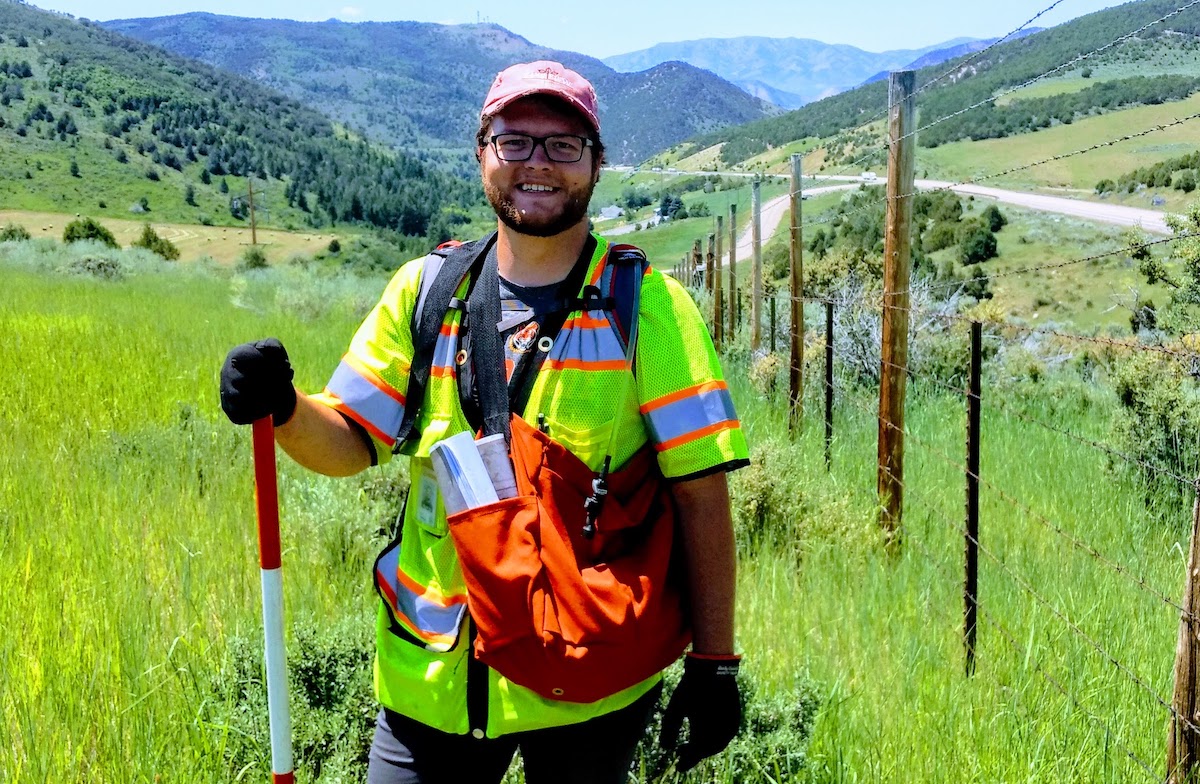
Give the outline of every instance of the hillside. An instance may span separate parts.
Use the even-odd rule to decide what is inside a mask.
[[[785,108],[792,109],[857,86],[878,72],[896,69],[930,52],[965,43],[966,38],[917,49],[908,49],[874,53],[844,44],[830,44],[810,39],[754,37],[732,38],[715,38],[657,44],[647,49],[603,58],[606,64],[620,71],[640,71],[668,61],[682,61],[713,72],[754,94],[759,95]]]
[[[451,204],[472,204],[476,198],[472,185],[433,171],[410,155],[377,148],[338,130],[327,117],[259,84],[178,57],[97,26],[15,3],[0,3],[0,136],[6,153],[0,160],[0,199],[5,207],[117,217],[150,213],[147,218],[194,223],[244,224],[248,176],[257,179],[259,218],[280,226],[319,226],[334,222],[362,223],[392,229],[404,235],[423,235]]]
[[[593,57],[541,47],[494,24],[441,25],[411,22],[365,23],[317,22],[254,19],[195,13],[186,15],[105,22],[107,28],[264,83],[371,136],[403,148],[420,147],[455,151],[460,159],[473,140],[479,106],[493,76],[511,62],[551,58],[579,71],[595,84],[601,101],[601,119],[613,162],[634,162],[687,137],[764,117],[778,111],[711,73],[679,63],[630,74],[619,73]]]
[[[1176,52],[1180,61],[1195,63],[1200,51],[1200,7],[1192,6],[1134,36],[1130,34],[1178,10],[1175,0],[1143,0],[1085,16],[1054,28],[1000,44],[987,51],[917,71],[919,123],[926,125],[981,103],[978,109],[937,124],[937,133],[918,136],[918,143],[926,144],[1034,130],[1065,120],[1050,116],[1043,106],[1036,122],[1021,128],[1009,125],[1007,118],[1022,109],[1016,99],[1000,109],[990,108],[987,101],[1024,85],[1039,82],[1046,76],[1078,78],[1093,75],[1091,71],[1127,65],[1123,78],[1156,75],[1138,67],[1164,49]],[[721,159],[729,165],[807,137],[829,138],[884,114],[886,107],[886,84],[878,81],[807,106],[789,113],[695,139],[697,148],[721,144]],[[1093,108],[1100,109],[1103,90],[1096,90],[1094,103],[1081,107],[1085,115]],[[1188,71],[1188,67],[1156,69],[1159,77]],[[1161,103],[1162,97],[1142,94],[1135,100]],[[980,121],[992,128],[984,136],[976,132]],[[830,151],[829,160],[845,159],[840,149]],[[1065,121],[1076,119],[1075,109]]]

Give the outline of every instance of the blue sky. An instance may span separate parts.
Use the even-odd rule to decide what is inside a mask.
[[[643,49],[660,42],[743,36],[812,38],[830,43],[846,43],[871,51],[918,48],[962,36],[985,38],[1003,36],[1052,4],[1053,0],[1011,0],[1002,3],[965,0],[852,0],[843,3],[826,0],[683,0],[679,2],[624,0],[533,2],[526,0],[399,0],[260,0],[251,4],[241,0],[156,0],[151,13],[145,0],[31,0],[37,6],[97,20],[164,15],[201,11],[230,15],[315,21],[336,18],[348,21],[414,21],[448,23],[492,21],[537,44],[601,57]],[[1064,0],[1037,22],[1036,26],[1051,26],[1119,3],[1109,0]]]

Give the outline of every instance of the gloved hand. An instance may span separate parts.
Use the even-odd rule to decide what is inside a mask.
[[[741,721],[741,698],[736,678],[740,657],[711,657],[689,654],[685,660],[683,676],[671,697],[663,717],[659,743],[665,750],[678,749],[679,770],[688,771],[703,759],[721,752],[738,733]],[[689,721],[688,741],[679,745],[679,737],[684,717]]]
[[[293,416],[296,405],[296,393],[292,383],[294,373],[283,345],[274,337],[255,342],[238,345],[229,352],[221,369],[220,380],[220,395],[222,408],[232,422],[240,425],[249,424],[270,414],[276,427],[285,423]]]

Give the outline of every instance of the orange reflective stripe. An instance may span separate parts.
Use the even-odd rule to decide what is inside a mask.
[[[606,371],[621,370],[625,368],[626,364],[624,359],[616,360],[607,360],[591,361],[570,358],[559,360],[546,359],[544,366],[548,369],[561,370],[567,369],[589,371]]]
[[[595,318],[585,311],[581,315],[571,319],[564,325],[564,328],[574,327],[588,329],[611,329],[611,325],[607,317]]]
[[[326,388],[323,393],[325,398],[322,402],[352,420],[363,428],[374,437],[389,446],[393,446],[395,442],[395,437],[384,432],[360,415],[340,400],[335,393]]]
[[[373,370],[356,357],[350,354],[343,355],[342,361],[352,368],[367,382],[403,406],[406,402],[404,394],[393,388],[389,385]],[[405,368],[401,372],[407,373],[409,369]]]
[[[641,413],[646,414],[652,411],[687,397],[694,396],[710,390],[727,390],[727,384],[722,380],[715,380],[696,385],[667,395],[645,404],[640,407]]]
[[[725,430],[734,429],[740,429],[740,423],[736,420],[726,420],[699,429],[655,445],[656,451],[661,452],[690,443],[711,434]]]
[[[442,607],[448,607],[459,604],[463,604],[468,600],[465,594],[446,596],[432,586],[425,586],[405,573],[401,568],[397,567],[395,573],[398,581],[421,599]]]

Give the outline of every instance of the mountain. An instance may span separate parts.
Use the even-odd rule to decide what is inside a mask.
[[[274,223],[322,225],[332,221],[364,223],[422,236],[444,208],[476,202],[473,185],[433,170],[411,155],[372,145],[335,127],[327,117],[265,86],[174,55],[90,23],[11,2],[0,2],[0,201],[11,206],[122,217],[149,212],[156,218],[239,225],[247,217],[237,196],[246,194],[248,177],[256,178],[258,207],[269,208]]]
[[[620,73],[592,57],[538,46],[494,24],[441,25],[412,22],[352,23],[253,19],[193,13],[175,16],[105,22],[107,28],[261,82],[374,137],[397,146],[468,150],[473,142],[480,105],[494,75],[512,62],[545,59],[557,60],[583,74],[596,86],[605,138],[613,162],[634,162],[692,135],[769,116],[778,110],[713,74],[682,63],[661,64],[635,73]]]
[[[917,71],[919,118],[927,129],[918,134],[918,145],[931,146],[964,138],[989,138],[994,135],[1031,131],[1054,122],[1069,122],[1071,118],[1059,119],[1053,110],[1031,115],[1026,105],[1040,99],[1017,99],[1002,107],[988,101],[1000,94],[1049,75],[1086,79],[1096,67],[1110,71],[1120,96],[1115,104],[1104,89],[1093,90],[1086,96],[1098,111],[1124,104],[1127,96],[1143,96],[1138,101],[1159,102],[1179,87],[1165,78],[1172,70],[1161,62],[1178,62],[1184,73],[1195,73],[1200,25],[1200,6],[1177,6],[1174,0],[1140,0],[1080,17],[1061,25],[997,45],[978,57],[970,55]],[[886,114],[887,84],[876,82],[813,103],[786,114],[709,134],[692,141],[700,148],[721,145],[721,160],[728,164],[740,162],[760,153],[808,137],[829,138]],[[1139,65],[1151,83],[1127,78],[1131,62]],[[1113,82],[1096,80],[1103,86]]]
[[[764,85],[775,92],[776,104],[785,108],[795,108],[857,86],[877,72],[894,70],[929,52],[965,43],[973,39],[962,38],[923,48],[873,53],[848,45],[829,44],[810,39],[755,37],[721,38],[657,44],[651,48],[605,58],[604,63],[619,71],[639,71],[670,60],[682,61],[708,70],[738,85],[751,94],[766,97],[757,85]]]
[[[983,40],[975,40],[928,52],[897,70],[917,70],[936,65],[981,51],[994,44],[1001,39],[994,38]],[[1035,28],[1024,29],[1013,34],[1008,40],[1016,40],[1041,31],[1046,28]],[[889,70],[883,70],[863,82],[865,84],[883,80],[888,78]]]

